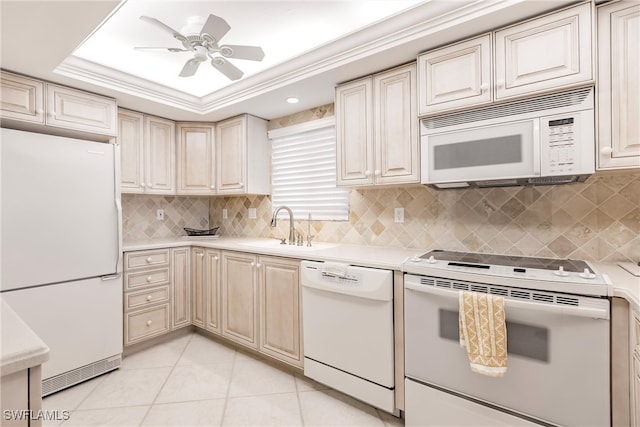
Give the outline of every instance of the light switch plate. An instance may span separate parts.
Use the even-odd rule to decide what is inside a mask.
[[[164,219],[164,210],[162,209],[157,209],[156,214],[157,221],[158,220],[163,221]]]
[[[248,215],[249,219],[256,219],[257,217],[256,208],[249,208],[248,211]]]
[[[228,211],[225,207],[222,211],[222,219],[227,219],[228,217]]]

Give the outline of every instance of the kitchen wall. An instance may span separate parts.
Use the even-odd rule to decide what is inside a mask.
[[[424,186],[351,190],[350,198],[350,218],[348,222],[312,221],[312,233],[317,241],[414,248],[425,250],[440,248],[530,256],[567,257],[598,261],[640,260],[640,172],[619,172],[597,173],[584,183],[556,186],[548,186],[438,191]],[[223,236],[278,237],[288,236],[288,220],[280,220],[276,229],[270,227],[272,208],[270,196],[247,196],[202,198],[123,195],[124,240],[134,240],[184,235],[182,227],[205,228],[219,225]],[[271,121],[268,128],[273,129],[333,115],[333,105],[327,105]],[[405,207],[405,224],[394,224],[392,211],[396,207]],[[307,221],[296,221],[296,230],[307,235]],[[155,220],[156,208],[165,208],[165,221]],[[257,219],[248,219],[249,207],[257,208]],[[222,220],[222,209],[227,209],[228,219]]]

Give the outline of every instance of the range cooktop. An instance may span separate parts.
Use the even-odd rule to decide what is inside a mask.
[[[403,270],[408,273],[489,283],[502,284],[507,286],[524,287],[535,289],[590,295],[606,296],[610,294],[610,286],[608,280],[594,269],[587,261],[576,260],[502,255],[448,251],[442,250],[433,250],[420,256],[407,260],[403,265]]]

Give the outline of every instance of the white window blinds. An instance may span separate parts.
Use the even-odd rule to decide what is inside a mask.
[[[349,190],[336,187],[336,139],[334,118],[332,117],[274,130],[268,133],[272,143],[272,204],[274,209],[284,205],[292,209],[295,219],[307,220],[309,212],[315,220],[349,220]]]

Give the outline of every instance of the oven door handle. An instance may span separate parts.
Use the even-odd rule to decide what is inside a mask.
[[[609,310],[606,308],[574,306],[561,304],[545,303],[530,300],[524,301],[511,298],[505,297],[505,308],[524,309],[559,314],[597,319],[609,319]],[[436,295],[451,298],[458,298],[460,291],[447,289],[442,289],[429,286],[420,285],[405,281],[404,285],[406,289],[423,293]]]

